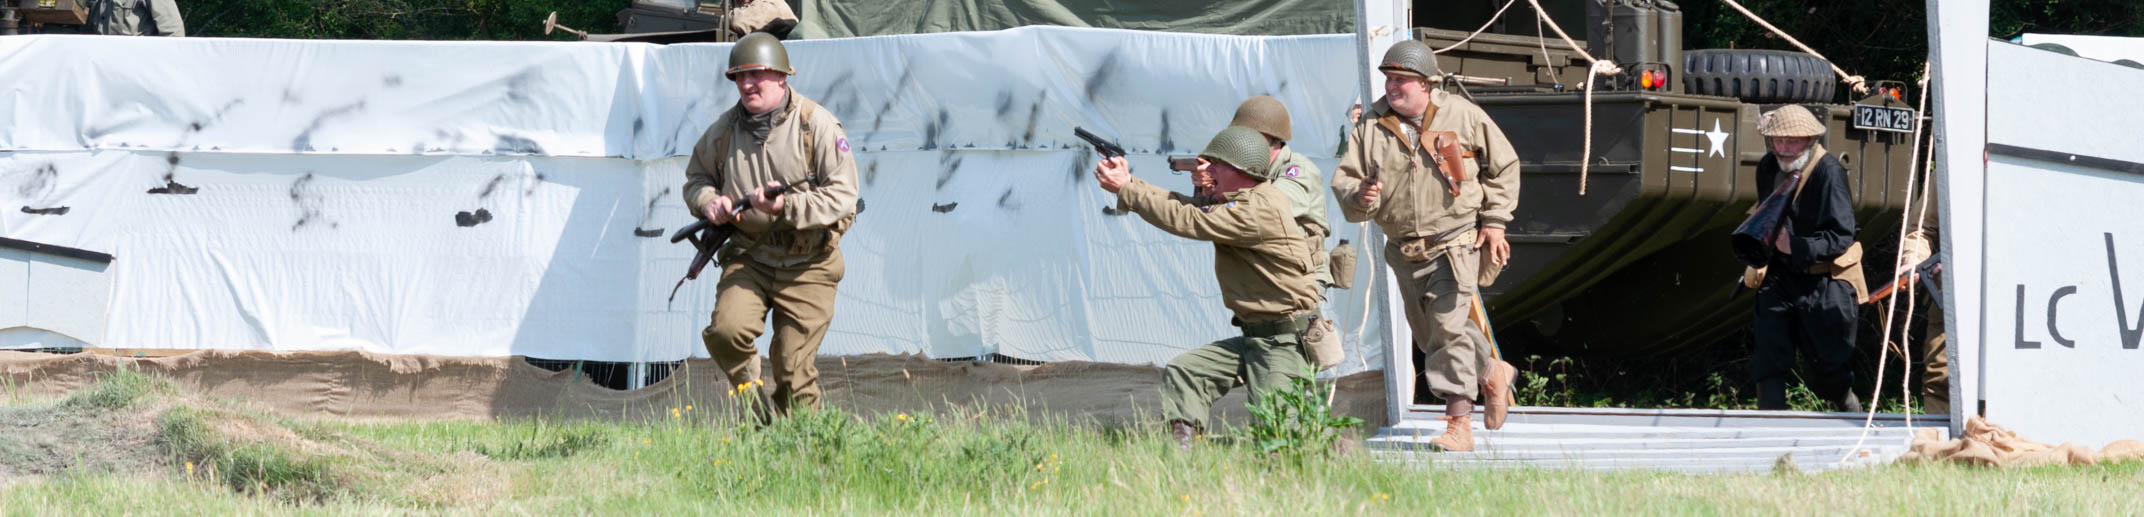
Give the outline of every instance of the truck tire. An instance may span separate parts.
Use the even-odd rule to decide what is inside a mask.
[[[1770,50],[1710,49],[1685,52],[1683,74],[1685,91],[1692,94],[1730,97],[1756,104],[1830,103],[1836,94],[1838,78],[1827,61],[1807,53]]]

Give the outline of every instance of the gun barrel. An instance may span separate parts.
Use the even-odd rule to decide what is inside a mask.
[[[1100,153],[1108,157],[1121,157],[1125,155],[1124,150],[1118,144],[1106,140],[1082,128],[1076,126],[1074,135],[1086,141]]]

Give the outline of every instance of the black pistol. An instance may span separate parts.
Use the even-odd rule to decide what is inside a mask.
[[[1090,144],[1098,153],[1110,158],[1125,157],[1126,153],[1122,147],[1115,143],[1104,139],[1080,127],[1075,126],[1075,135]]]

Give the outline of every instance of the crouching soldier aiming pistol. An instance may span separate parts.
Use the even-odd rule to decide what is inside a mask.
[[[1235,314],[1232,323],[1241,328],[1243,334],[1201,346],[1172,360],[1164,372],[1164,414],[1179,445],[1186,446],[1206,427],[1212,403],[1241,382],[1249,386],[1251,401],[1288,386],[1310,370],[1302,336],[1309,329],[1317,307],[1317,287],[1302,227],[1295,223],[1287,195],[1272,182],[1267,141],[1256,130],[1233,126],[1216,135],[1199,156],[1224,203],[1202,207],[1184,195],[1173,193],[1133,177],[1122,157],[1106,157],[1093,171],[1102,189],[1118,195],[1119,210],[1136,213],[1153,225],[1173,235],[1215,243],[1215,274],[1226,306]]]

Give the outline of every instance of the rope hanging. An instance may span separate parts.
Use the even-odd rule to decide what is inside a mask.
[[[1898,298],[1902,295],[1908,299],[1906,307],[1908,316],[1899,334],[1896,351],[1901,357],[1902,364],[1910,364],[1910,317],[1914,308],[1913,298],[1917,291],[1911,285],[1898,285],[1904,292],[1887,299],[1883,328],[1884,341],[1880,348],[1878,366],[1870,400],[1867,404],[1863,430],[1855,444],[1839,462],[1844,463],[1861,450],[1873,428],[1873,419],[1881,399],[1883,377],[1887,371],[1887,359],[1894,350],[1890,329],[1896,313]],[[1920,195],[1921,217],[1925,215],[1930,196],[1925,191],[1916,192],[1924,168],[1920,157],[1922,124],[1917,123],[1912,134],[1914,145],[1910,158],[1912,164],[1905,198],[1910,208],[1916,195]],[[1912,401],[1908,393],[1911,375],[1909,366],[1908,373],[1901,376],[1900,396],[1906,415],[1908,430],[1912,427]],[[1899,242],[1903,243],[1909,234],[1921,232],[1919,216],[1902,222],[1899,233]],[[1927,84],[1928,65],[1924,64],[1919,103],[1920,113],[1925,113],[1928,95]],[[1906,278],[1897,277],[1896,273],[1905,266],[1906,255],[1902,251],[1894,260],[1894,282],[1906,282]]]

